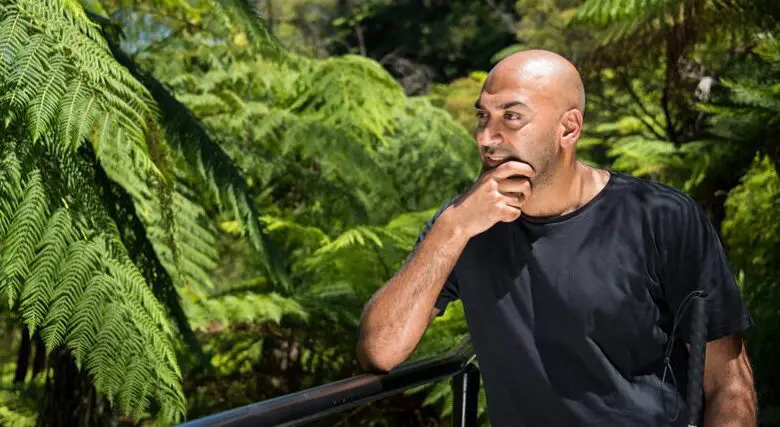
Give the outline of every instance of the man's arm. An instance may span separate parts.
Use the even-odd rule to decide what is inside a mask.
[[[707,427],[755,427],[757,423],[757,399],[754,387],[752,370],[741,334],[735,334],[707,343],[704,376],[704,419],[703,425]]]
[[[462,229],[450,220],[450,212],[445,211],[434,224],[409,261],[393,278],[374,295],[365,307],[361,321],[357,355],[359,361],[364,368],[373,371],[388,371],[407,358],[412,352],[436,314],[434,303],[468,240]]]
[[[520,216],[522,202],[530,196],[531,191],[529,179],[509,179],[514,176],[528,177],[533,175],[533,170],[526,164],[514,161],[509,161],[482,175],[471,189],[439,216],[406,265],[387,282],[368,302],[361,317],[357,354],[360,364],[367,370],[387,372],[408,358],[437,313],[434,304],[453,268],[470,238],[486,230],[499,221],[513,221]]]

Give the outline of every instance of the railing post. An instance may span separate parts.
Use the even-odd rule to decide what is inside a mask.
[[[480,373],[478,368],[473,363],[469,363],[462,372],[453,377],[452,385],[454,402],[453,407],[453,427],[477,427]]]

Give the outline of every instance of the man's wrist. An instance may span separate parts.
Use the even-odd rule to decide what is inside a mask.
[[[448,207],[439,217],[438,220],[434,223],[433,228],[436,228],[441,234],[446,243],[449,243],[465,245],[467,241],[471,238],[463,224],[458,218],[452,207]]]

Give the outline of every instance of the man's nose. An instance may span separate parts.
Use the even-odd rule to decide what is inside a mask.
[[[477,139],[478,145],[483,147],[490,148],[495,147],[499,145],[503,142],[503,137],[499,129],[497,129],[496,125],[490,122],[483,128],[477,130]]]

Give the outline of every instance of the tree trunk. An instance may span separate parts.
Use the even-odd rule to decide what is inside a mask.
[[[32,338],[35,343],[35,354],[33,362],[32,373],[32,377],[34,378],[40,373],[44,370],[45,366],[46,356],[46,352],[45,345],[41,337],[39,332]]]
[[[31,342],[29,332],[27,327],[22,326],[22,340],[19,347],[17,358],[16,369],[13,383],[20,384],[24,383],[28,369],[31,350]]]
[[[103,399],[99,398],[86,372],[78,370],[71,355],[63,350],[57,350],[50,356],[50,365],[53,371],[47,378],[45,388],[45,394],[40,407],[36,427],[75,427],[114,426],[118,424],[117,417],[113,415],[107,404],[103,405]]]

